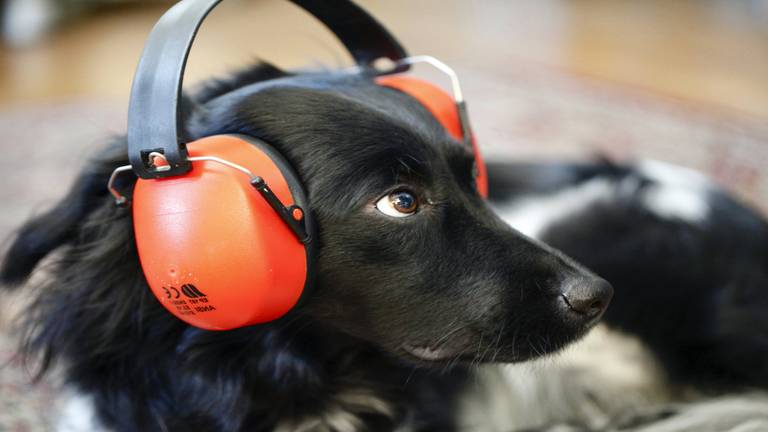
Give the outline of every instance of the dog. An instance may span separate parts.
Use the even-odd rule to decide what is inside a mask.
[[[119,139],[85,169],[66,198],[52,210],[24,225],[6,257],[1,276],[9,286],[20,285],[48,254],[48,272],[26,317],[27,353],[42,360],[43,371],[55,362],[64,366],[71,395],[58,423],[59,430],[231,430],[598,431],[725,431],[760,430],[768,425],[766,387],[766,221],[698,174],[656,162],[559,164],[489,163],[490,207],[473,190],[470,153],[448,137],[422,107],[404,95],[355,78],[324,73],[295,77],[263,63],[225,80],[211,82],[185,100],[187,132],[193,137],[223,132],[245,132],[278,144],[307,184],[323,240],[318,285],[305,304],[278,322],[226,332],[209,332],[192,328],[168,314],[149,293],[137,260],[129,213],[113,206],[104,186],[114,167],[125,163],[125,142]],[[562,349],[594,326],[610,296],[606,283],[544,242],[556,247],[610,280],[618,292],[601,325],[575,347]],[[597,313],[574,312],[561,295],[573,287],[601,299]],[[129,191],[132,182],[124,177],[118,187]],[[280,85],[263,88],[272,79],[285,79]],[[521,362],[548,354],[547,359]]]
[[[119,139],[88,164],[66,197],[48,212],[24,224],[4,260],[1,276],[6,285],[19,285],[53,251],[46,280],[26,315],[26,352],[40,359],[41,371],[59,363],[75,396],[72,407],[86,423],[64,418],[59,427],[76,424],[86,430],[154,431],[198,430],[247,431],[457,430],[459,422],[456,412],[471,378],[473,364],[522,362],[556,352],[587,333],[599,320],[612,298],[611,285],[556,249],[522,234],[503,222],[474,188],[473,151],[451,138],[430,113],[413,98],[357,74],[321,72],[293,75],[261,63],[227,79],[212,82],[185,99],[185,135],[194,137],[240,132],[269,142],[285,155],[305,185],[318,231],[319,257],[314,288],[301,305],[276,322],[224,332],[204,331],[187,325],[167,313],[149,291],[138,260],[129,210],[115,206],[105,187],[113,169],[127,162],[125,140]],[[116,186],[129,191],[134,181],[125,177]]]
[[[539,404],[523,403],[530,419],[506,418],[501,424],[531,427],[554,423],[553,428],[569,426],[579,430],[705,431],[768,430],[768,272],[768,223],[764,217],[697,172],[653,160],[619,164],[605,160],[592,163],[518,163],[495,161],[488,164],[490,201],[502,219],[522,232],[552,245],[612,282],[617,293],[599,329],[579,347],[557,360],[529,370],[507,370],[505,375],[520,388],[495,390],[509,406],[534,399]],[[504,378],[490,373],[489,384],[501,382]]]

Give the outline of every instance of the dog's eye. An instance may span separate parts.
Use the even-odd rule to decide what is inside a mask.
[[[389,216],[398,217],[406,217],[415,213],[418,207],[417,199],[413,194],[407,191],[401,190],[390,193],[383,197],[376,202],[376,208],[381,212]]]

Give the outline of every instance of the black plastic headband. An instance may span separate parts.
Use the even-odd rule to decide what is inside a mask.
[[[129,157],[134,173],[141,178],[159,178],[183,174],[192,167],[187,159],[186,137],[182,136],[183,130],[180,113],[181,92],[185,67],[190,49],[200,25],[210,12],[222,0],[182,0],[165,13],[154,27],[147,41],[133,81],[128,117],[128,143]],[[367,66],[380,57],[396,61],[407,56],[403,48],[383,26],[357,5],[348,0],[290,0],[317,18],[337,36],[358,64]],[[169,165],[160,170],[153,169],[148,161],[150,152],[158,152],[164,155]]]

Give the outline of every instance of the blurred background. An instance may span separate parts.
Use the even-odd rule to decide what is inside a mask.
[[[654,158],[702,170],[754,206],[768,211],[768,28],[768,0],[356,0],[396,34],[412,54],[431,54],[454,66],[461,76],[477,137],[485,152],[497,157],[520,159],[585,159],[600,154],[619,160]],[[144,40],[155,21],[173,2],[155,0],[0,0],[0,174],[0,237],[4,241],[25,218],[41,211],[67,188],[73,175],[110,136],[123,133],[131,80]],[[329,33],[288,2],[272,0],[226,0],[204,24],[190,59],[187,77],[189,85],[231,71],[262,57],[282,67],[332,67],[350,64],[350,59]],[[15,353],[12,333],[0,331],[0,431],[47,430],[56,405],[55,379],[32,386]],[[14,302],[4,298],[0,308],[0,328],[9,321]]]

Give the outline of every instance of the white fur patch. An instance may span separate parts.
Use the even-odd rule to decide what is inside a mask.
[[[551,226],[583,211],[596,203],[617,199],[623,194],[634,194],[639,180],[635,177],[629,177],[620,181],[604,177],[598,177],[551,193],[538,195],[524,195],[509,203],[496,205],[497,214],[511,226],[529,237],[538,238]],[[663,218],[682,220],[696,225],[708,220],[710,209],[708,194],[715,187],[706,177],[690,169],[655,161],[642,161],[635,166],[637,174],[653,182],[641,191],[638,197],[643,206],[653,213]]]
[[[394,415],[394,411],[390,404],[375,394],[369,389],[360,389],[345,389],[334,396],[322,413],[316,416],[307,418],[285,420],[277,425],[274,432],[354,432],[363,430],[364,424],[359,414],[373,413],[388,416]]]
[[[63,392],[60,415],[55,426],[56,432],[105,432],[107,431],[98,421],[92,396],[79,393],[71,389],[69,389]]]
[[[536,238],[548,227],[555,223],[581,211],[598,201],[609,197],[615,188],[615,184],[607,179],[598,178],[546,195],[523,197],[508,205],[503,205],[495,209],[501,218],[514,228],[527,236]]]
[[[463,401],[461,414],[462,430],[500,432],[573,421],[596,428],[602,428],[617,415],[630,408],[635,409],[670,399],[661,370],[652,354],[636,339],[599,326],[583,340],[557,356],[521,364],[497,366],[491,365],[478,368],[474,387]]]
[[[655,161],[643,161],[637,165],[638,172],[657,183],[648,188],[643,195],[643,203],[651,211],[664,218],[677,219],[693,223],[700,223],[705,222],[709,214],[708,191],[713,187],[708,179],[699,173],[690,169]]]

